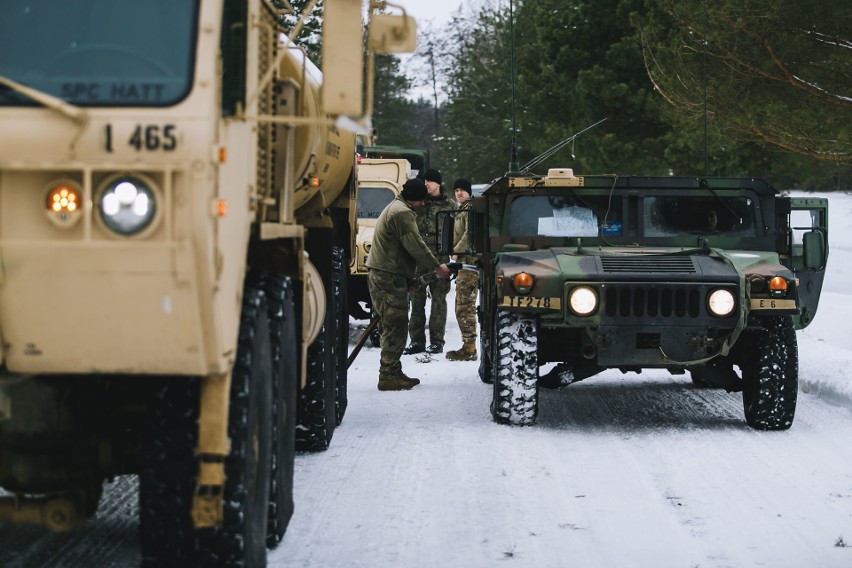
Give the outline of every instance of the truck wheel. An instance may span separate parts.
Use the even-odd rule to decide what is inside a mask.
[[[307,371],[307,381],[305,387],[300,391],[297,415],[296,440],[296,450],[313,452],[326,450],[329,446],[337,421],[336,414],[337,382],[336,378],[338,334],[339,323],[337,318],[335,304],[338,298],[332,293],[327,293],[326,298],[327,303],[325,320],[318,336],[308,348]]]
[[[199,380],[175,377],[152,379],[152,391],[147,401],[149,408],[141,443],[142,462],[139,474],[140,544],[143,568],[155,568],[163,566],[190,566],[194,563],[195,532],[190,514],[198,462],[194,454],[196,444],[199,394]]]
[[[512,312],[499,311],[497,315],[497,338],[496,360],[493,365],[494,389],[492,412],[495,421],[515,425],[531,425],[537,417],[538,389],[537,332],[536,318]]]
[[[268,273],[263,275],[261,281],[268,300],[270,332],[272,352],[272,394],[273,400],[272,463],[267,532],[267,547],[272,548],[280,544],[294,510],[293,487],[295,447],[296,406],[298,398],[298,374],[297,341],[292,281],[288,278]]]
[[[232,451],[225,461],[224,515],[222,527],[195,530],[190,516],[199,462],[195,454],[198,425],[199,380],[186,378],[152,379],[157,386],[151,399],[151,411],[143,441],[143,464],[140,470],[140,536],[143,567],[175,566],[238,567],[252,568],[266,565],[266,540],[271,464],[272,378],[270,337],[265,296],[254,287],[248,285],[245,291],[237,357],[232,374],[228,431]]]
[[[335,299],[336,332],[337,342],[335,356],[335,374],[336,378],[335,411],[336,426],[341,424],[348,404],[348,363],[347,358],[349,334],[349,318],[346,308],[348,301],[348,277],[349,271],[344,252],[342,248],[335,248],[332,253],[333,263],[333,271],[332,276]]]
[[[747,360],[743,372],[743,398],[745,417],[749,427],[760,430],[786,430],[792,425],[796,408],[798,384],[798,362],[797,343],[792,318],[784,316],[764,318],[764,330],[750,332],[751,342],[746,356]]]
[[[261,291],[247,287],[244,296],[237,357],[232,374],[228,427],[231,450],[225,462],[226,482],[223,495],[224,511],[222,526],[214,529],[198,529],[200,560],[196,565],[203,566],[252,568],[266,566],[267,518],[269,506],[270,473],[272,466],[272,359],[267,300]]]

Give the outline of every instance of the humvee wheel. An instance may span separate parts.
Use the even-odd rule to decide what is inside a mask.
[[[531,425],[537,417],[538,389],[537,330],[536,318],[512,312],[499,311],[497,315],[497,339],[496,358],[493,365],[494,389],[492,408],[492,414],[496,422],[518,425]]]
[[[264,274],[261,281],[268,300],[271,343],[272,350],[273,394],[272,446],[273,450],[267,532],[267,546],[272,548],[278,545],[282,539],[294,510],[293,487],[295,452],[296,405],[298,397],[297,341],[292,281],[288,278],[270,274]]]
[[[751,343],[747,355],[747,361],[743,370],[743,402],[746,421],[750,427],[761,430],[784,430],[790,428],[793,422],[797,400],[798,378],[798,362],[797,343],[792,318],[784,316],[764,318],[764,329],[750,332]]]

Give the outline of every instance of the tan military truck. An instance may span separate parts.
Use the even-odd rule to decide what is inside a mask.
[[[402,190],[402,185],[412,176],[411,163],[404,159],[379,159],[363,158],[359,161],[357,179],[358,186],[357,199],[357,231],[355,252],[350,261],[349,302],[349,314],[356,319],[372,319],[372,306],[367,285],[368,270],[366,265],[377,220],[382,211]]]
[[[280,542],[291,512],[294,448],[325,449],[345,410],[347,326],[346,303],[348,260],[354,245],[356,198],[354,133],[346,125],[370,124],[362,105],[362,2],[351,0],[324,0],[322,75],[294,43],[303,23],[283,29],[284,14],[267,0],[116,0],[79,3],[47,1],[0,4],[0,489],[0,524],[37,523],[58,531],[70,529],[96,512],[104,480],[123,474],[139,474],[141,546],[144,566],[265,566],[266,548]],[[416,32],[411,17],[373,13],[379,5],[370,5],[368,53],[413,50]]]

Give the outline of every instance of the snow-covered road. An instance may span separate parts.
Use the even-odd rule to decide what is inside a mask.
[[[852,566],[852,323],[852,291],[843,279],[852,264],[852,196],[832,194],[829,269],[816,321],[797,336],[799,342],[800,390],[795,422],[788,432],[757,432],[745,426],[740,394],[693,387],[688,375],[672,376],[662,371],[623,375],[613,370],[558,392],[542,391],[538,423],[534,427],[519,428],[497,425],[490,418],[491,386],[479,382],[476,362],[448,362],[443,358],[403,357],[404,370],[424,383],[409,392],[377,392],[378,349],[365,347],[349,371],[349,410],[328,451],[296,458],[296,512],[281,546],[268,556],[271,567],[572,567],[783,568]],[[120,478],[110,486],[96,518],[70,534],[56,535],[34,528],[0,528],[0,568],[127,567],[139,565],[134,478]],[[448,348],[457,348],[460,334],[452,314],[448,323]]]

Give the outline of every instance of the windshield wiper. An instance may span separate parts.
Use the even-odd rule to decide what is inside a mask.
[[[48,108],[58,112],[71,119],[80,125],[84,125],[88,123],[89,119],[89,112],[85,109],[67,102],[62,99],[19,83],[1,75],[0,77],[0,84],[37,102]]]

